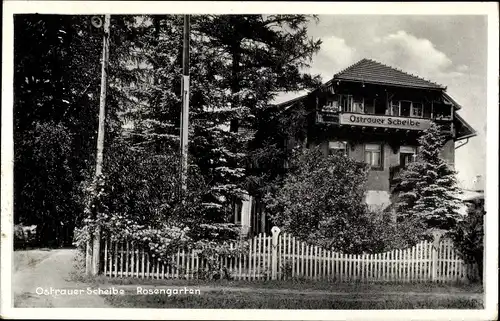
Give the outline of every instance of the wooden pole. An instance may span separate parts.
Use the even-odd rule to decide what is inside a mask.
[[[187,190],[187,180],[188,158],[188,139],[189,117],[189,87],[190,83],[189,68],[190,42],[190,15],[184,15],[184,27],[183,50],[183,69],[181,90],[182,96],[181,126],[180,142],[181,156],[181,187],[184,194]]]
[[[277,280],[278,262],[278,255],[281,255],[281,251],[279,254],[277,248],[279,240],[280,229],[278,227],[274,226],[271,230],[272,236],[272,247],[271,268],[271,276],[272,280]]]
[[[107,77],[109,54],[109,39],[110,19],[110,15],[105,15],[103,31],[103,58],[102,63],[101,86],[98,130],[97,147],[96,168],[95,177],[97,178],[102,174],[104,141],[105,131],[105,111],[106,99]],[[93,236],[92,265],[92,275],[96,275],[99,273],[100,259],[100,242],[101,235],[100,226],[97,226]]]

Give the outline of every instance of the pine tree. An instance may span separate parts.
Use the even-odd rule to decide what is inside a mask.
[[[320,40],[314,41],[307,36],[308,16],[298,15],[216,15],[192,16],[190,88],[190,126],[189,157],[191,166],[196,166],[209,184],[210,190],[205,197],[206,209],[212,217],[229,218],[232,200],[241,198],[247,189],[248,142],[253,139],[252,132],[259,127],[261,111],[267,108],[270,101],[278,91],[315,87],[319,80],[302,71],[315,53],[319,50]],[[134,88],[123,88],[131,96],[127,116],[134,119],[135,126],[131,133],[135,147],[152,144],[157,147],[157,154],[169,149],[177,150],[178,146],[180,106],[180,71],[182,55],[182,16],[153,16],[144,18],[133,28],[143,34],[133,44],[137,65],[132,71]]]
[[[15,223],[36,224],[39,243],[47,245],[54,242],[71,244],[73,228],[82,221],[84,198],[80,185],[93,176],[95,169],[96,146],[102,50],[102,28],[96,28],[91,23],[91,16],[79,15],[29,15],[15,15],[14,24],[14,119],[15,129],[14,133]],[[112,16],[108,93],[107,97],[105,141],[106,149],[121,133],[121,120],[118,115],[128,97],[122,93],[121,85],[132,77],[122,63],[129,55],[129,41],[139,33],[131,27],[131,16]]]
[[[420,147],[415,162],[409,164],[407,168],[402,171],[393,192],[397,195],[395,207],[397,213],[404,217],[415,217],[420,219],[429,228],[433,228],[448,229],[452,228],[460,217],[458,213],[459,205],[459,200],[455,197],[459,192],[456,179],[456,173],[439,154],[444,144],[444,139],[440,127],[433,122],[428,130],[426,130],[418,140]]]
[[[102,43],[101,31],[92,26],[88,16],[30,16],[18,16],[15,20],[15,166],[16,184],[15,188],[16,218],[43,226],[45,239],[50,241],[62,224],[68,232],[82,220],[84,194],[80,188],[89,184],[88,178],[93,176]],[[191,49],[190,170],[199,174],[200,179],[193,183],[207,189],[190,213],[191,227],[198,227],[227,222],[233,200],[246,192],[248,143],[252,138],[251,133],[239,131],[241,127],[256,129],[261,120],[260,111],[266,109],[275,92],[316,86],[318,80],[303,72],[321,43],[307,37],[307,16],[300,15],[206,16],[192,16]],[[143,16],[112,16],[111,26],[104,166],[107,187],[114,197],[107,197],[103,205],[112,213],[126,216],[137,223],[154,225],[155,221],[164,222],[178,212],[183,220],[187,215],[185,210],[172,211],[178,200],[172,194],[176,169],[172,155],[179,151],[180,96],[182,49],[182,16],[167,15]],[[196,232],[203,236],[210,227]],[[130,120],[132,125],[124,127]]]
[[[252,162],[253,152],[249,144],[254,138],[253,134],[262,126],[269,104],[276,92],[315,87],[319,83],[319,79],[303,71],[308,65],[313,55],[319,50],[321,41],[312,39],[307,35],[307,24],[311,17],[303,15],[236,15],[214,16],[198,16],[198,29],[206,38],[205,50],[215,50],[220,56],[220,68],[216,69],[214,75],[222,80],[216,85],[223,92],[227,92],[226,97],[227,108],[225,121],[229,121],[231,145],[226,147],[227,161],[215,168],[231,178],[232,184],[227,186],[222,179],[217,183],[220,188],[221,196],[240,197],[242,191],[249,190],[249,178],[248,164]]]
[[[15,125],[14,138],[14,166],[15,184],[14,189],[15,211],[15,223],[36,224],[39,245],[53,245],[71,242],[73,228],[81,218],[79,183],[86,179],[84,174],[94,161],[97,123],[97,111],[99,104],[99,82],[102,39],[98,30],[91,25],[89,16],[65,15],[28,15],[16,15],[14,21],[14,121]]]

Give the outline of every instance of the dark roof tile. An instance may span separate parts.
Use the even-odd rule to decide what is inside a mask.
[[[437,89],[446,89],[446,87],[400,70],[383,64],[373,60],[365,58],[334,75],[333,79],[364,82],[367,83],[383,84],[416,88]]]

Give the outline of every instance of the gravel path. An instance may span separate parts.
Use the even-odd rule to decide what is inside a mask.
[[[77,253],[76,250],[65,249],[59,250],[51,250],[47,257],[35,264],[26,266],[21,268],[13,274],[12,288],[14,299],[14,306],[26,308],[36,307],[77,308],[105,308],[110,307],[105,302],[103,298],[97,295],[87,293],[87,288],[92,286],[87,284],[71,281],[70,274],[74,269],[74,259]]]

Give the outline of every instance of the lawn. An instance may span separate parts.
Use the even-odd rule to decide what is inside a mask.
[[[108,278],[100,276],[93,281],[101,287],[117,286],[128,289],[127,294],[122,296],[116,295],[104,296],[107,302],[114,307],[141,308],[187,308],[258,309],[447,309],[478,309],[483,308],[482,287],[476,284],[464,284],[460,285],[421,283],[407,284],[359,283],[337,283],[313,281],[263,281],[259,282],[219,280],[215,281],[197,280],[157,280],[122,278]],[[188,287],[201,290],[199,295],[178,294],[169,296],[164,294],[137,295],[134,289],[138,286],[155,286],[159,289]]]
[[[465,298],[443,298],[427,297],[417,298],[410,296],[402,295],[389,298],[383,295],[365,297],[356,295],[339,297],[331,297],[323,295],[285,294],[245,293],[218,291],[211,291],[197,296],[193,295],[188,296],[144,295],[105,296],[106,302],[115,307],[138,308],[190,308],[213,309],[448,309],[479,309],[483,307],[482,300]]]
[[[416,283],[399,283],[401,284],[375,282],[373,283],[361,283],[357,282],[345,283],[339,283],[324,281],[298,280],[288,280],[284,281],[278,280],[258,281],[236,280],[201,280],[193,279],[189,280],[175,279],[165,279],[161,280],[155,279],[123,278],[112,278],[100,276],[93,280],[99,284],[116,285],[146,285],[169,286],[204,286],[242,288],[288,289],[295,290],[301,290],[343,292],[372,292],[376,293],[383,292],[430,292],[439,293],[462,292],[483,293],[483,288],[479,283],[463,284]]]

